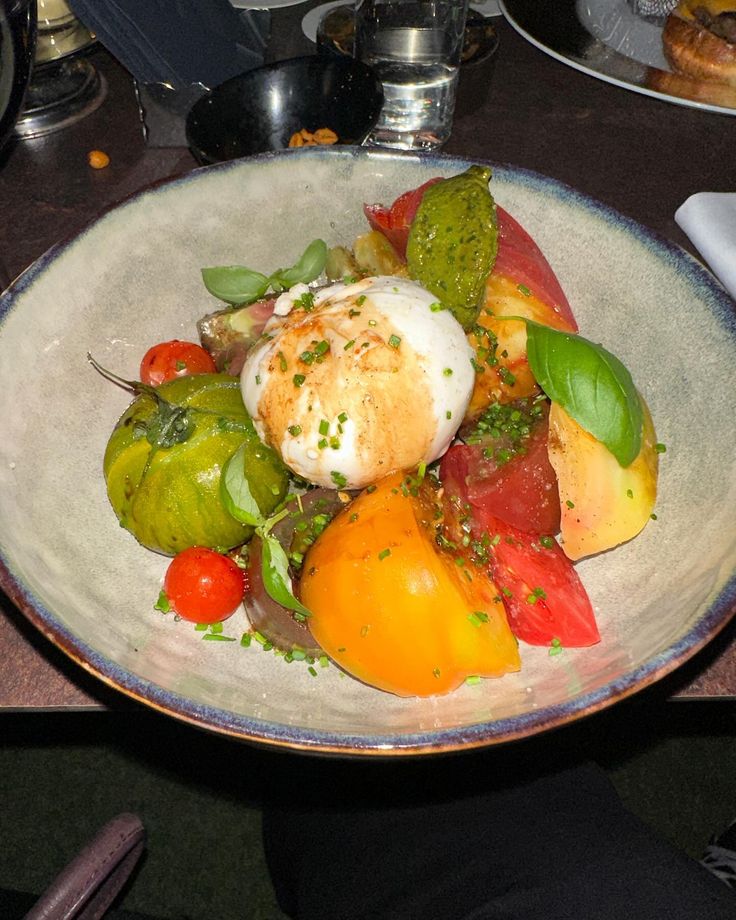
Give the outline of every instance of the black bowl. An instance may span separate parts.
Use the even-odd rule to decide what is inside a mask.
[[[186,125],[187,141],[194,155],[205,164],[286,148],[292,135],[302,129],[313,132],[320,128],[329,128],[337,134],[339,144],[360,145],[375,125],[383,103],[382,84],[372,69],[354,59],[313,55],[290,59],[255,69],[232,78],[211,90],[194,104],[188,115]]]

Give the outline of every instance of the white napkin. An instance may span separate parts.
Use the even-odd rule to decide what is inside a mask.
[[[675,213],[675,219],[708,264],[713,272],[736,300],[736,193],[723,193],[701,192],[693,195],[686,200]]]

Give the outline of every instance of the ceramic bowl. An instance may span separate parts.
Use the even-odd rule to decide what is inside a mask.
[[[436,175],[453,175],[468,167],[467,160],[340,148],[312,148],[295,156],[287,152],[212,166],[141,193],[93,223],[74,241],[54,248],[20,277],[0,302],[0,585],[32,622],[75,660],[120,690],[182,720],[243,739],[307,750],[379,756],[435,752],[483,746],[538,733],[609,706],[672,671],[713,637],[736,610],[736,548],[732,510],[736,506],[735,417],[736,324],[732,302],[708,272],[682,250],[595,201],[540,175],[502,165],[495,166],[492,188],[497,199],[537,239],[569,296],[584,336],[604,344],[625,362],[649,404],[666,453],[662,455],[657,516],[634,541],[577,566],[597,614],[602,640],[597,646],[550,656],[545,648],[522,647],[522,671],[429,699],[403,699],[369,688],[331,666],[310,672],[301,662],[286,663],[255,643],[207,642],[192,626],[153,610],[168,560],[144,549],[118,524],[107,500],[101,465],[108,434],[129,401],[126,393],[101,379],[87,362],[87,352],[124,378],[135,378],[144,350],[157,340],[196,338],[195,321],[217,305],[201,285],[200,266],[245,263],[267,273],[294,262],[313,237],[347,245],[365,229],[362,202],[386,202]],[[238,640],[246,625],[243,613],[226,622],[226,633]]]
[[[310,55],[286,60],[252,70],[232,78],[210,91],[195,103],[188,115],[186,125],[187,142],[199,161],[206,164],[286,148],[292,135],[302,129],[312,132],[328,127],[337,135],[339,144],[360,145],[375,125],[383,103],[383,86],[371,68],[353,59]]]

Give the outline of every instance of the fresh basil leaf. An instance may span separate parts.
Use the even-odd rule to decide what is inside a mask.
[[[277,538],[269,534],[261,534],[262,546],[262,575],[264,587],[271,598],[285,608],[295,611],[306,617],[311,617],[311,612],[293,595],[291,579],[288,570],[288,560],[285,552]]]
[[[269,286],[269,280],[265,275],[242,266],[220,266],[201,269],[204,285],[211,294],[221,300],[233,305],[250,303],[263,297]]]
[[[220,493],[223,504],[230,515],[243,524],[257,526],[265,522],[259,507],[250,490],[249,483],[245,473],[244,465],[245,445],[243,444],[230,456],[223,469],[220,480]]]
[[[325,242],[319,238],[311,242],[295,265],[290,268],[280,269],[271,275],[270,281],[274,288],[288,289],[298,283],[308,283],[316,279],[323,271],[326,263],[328,250]]]
[[[564,332],[527,320],[527,354],[530,367],[538,383],[550,399],[558,404],[587,431],[608,448],[622,467],[628,466],[638,455],[641,447],[643,420],[641,401],[630,373],[619,359],[604,348],[580,336]]]

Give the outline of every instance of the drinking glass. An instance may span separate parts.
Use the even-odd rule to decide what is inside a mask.
[[[36,0],[0,0],[0,149],[4,144],[12,131],[23,102],[29,80],[35,45],[36,25]]]
[[[378,123],[366,142],[371,145],[417,150],[430,150],[442,146],[449,138],[451,131],[468,0],[357,0],[355,8],[355,56],[375,70],[383,84],[385,101]]]
[[[84,53],[95,41],[95,37],[75,15],[67,0],[37,0],[37,38],[32,75],[23,109],[16,121],[15,133],[22,138],[34,138],[60,130],[74,124],[97,109],[105,98],[106,86],[104,78]]]

